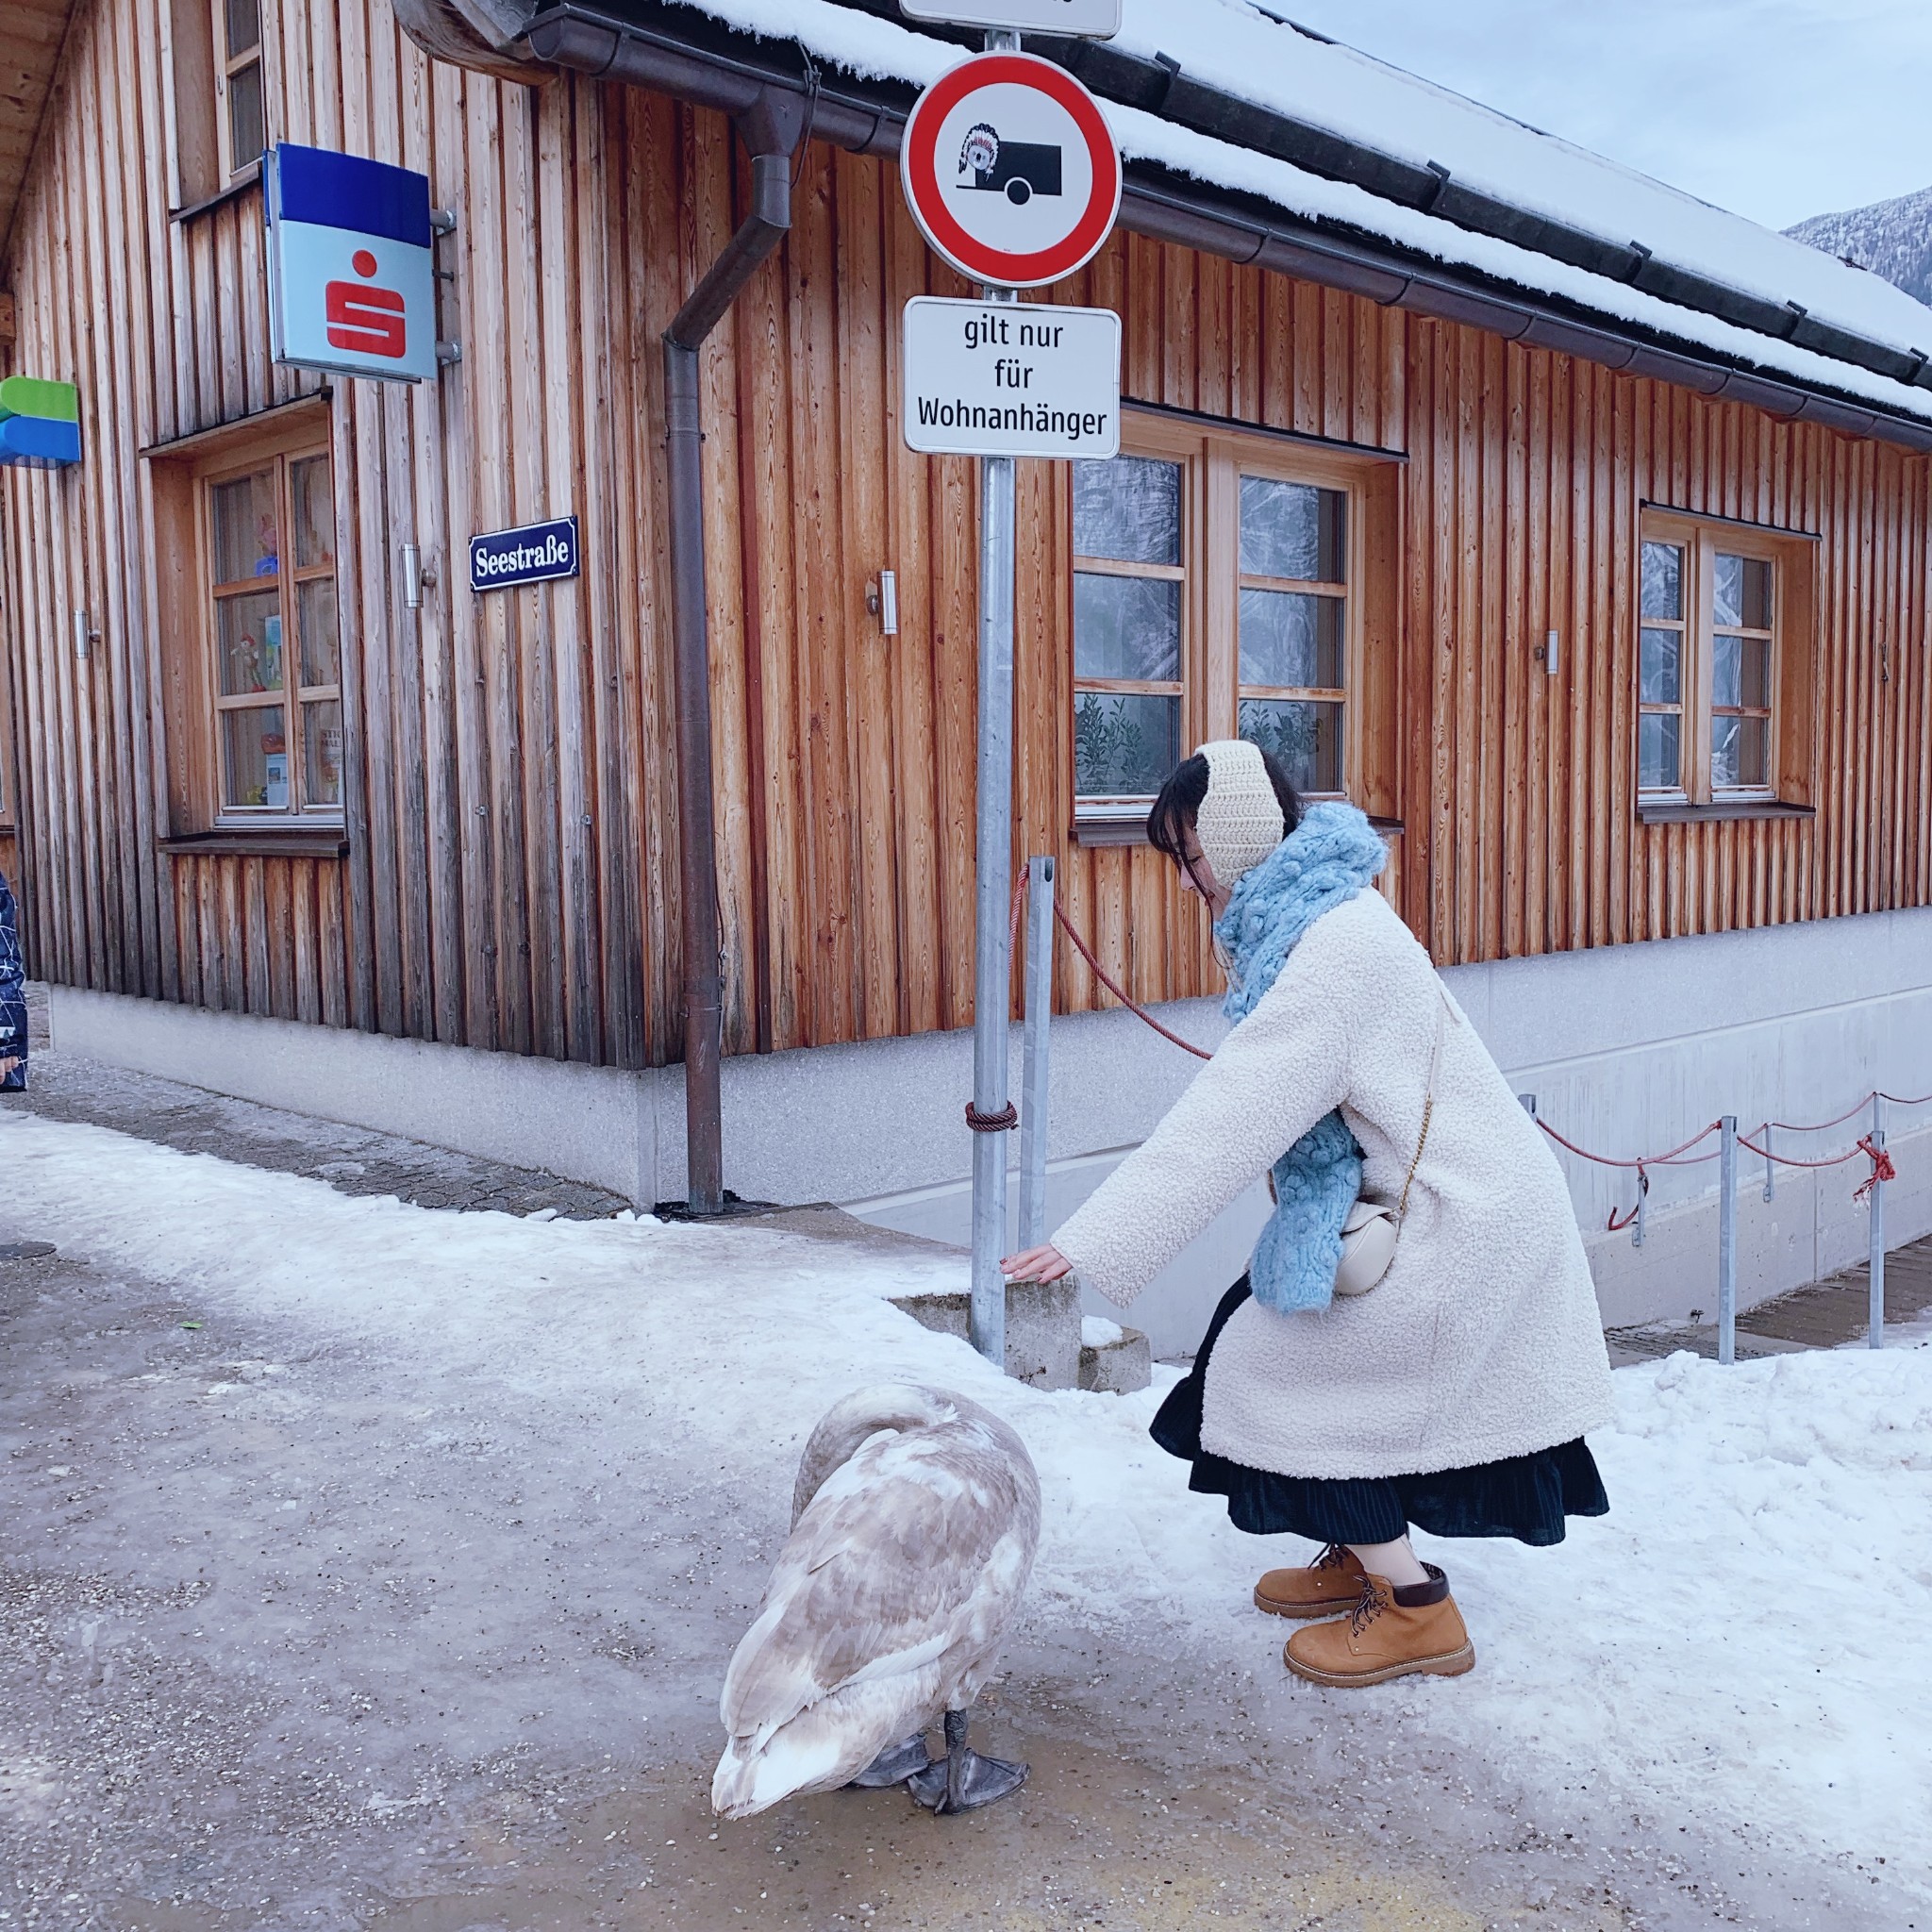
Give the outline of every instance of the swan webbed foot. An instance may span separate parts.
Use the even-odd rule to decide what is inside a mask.
[[[848,1789],[883,1789],[905,1783],[916,1774],[926,1770],[931,1762],[925,1742],[924,1733],[920,1731],[885,1749],[869,1766],[851,1780]]]
[[[908,1787],[915,1801],[937,1815],[949,1815],[991,1805],[1019,1790],[1028,1775],[1029,1767],[982,1756],[967,1748],[968,1721],[964,1712],[947,1712],[945,1722],[948,1756],[932,1761],[908,1780]]]

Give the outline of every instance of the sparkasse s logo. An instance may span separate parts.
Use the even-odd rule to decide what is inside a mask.
[[[266,186],[275,358],[278,363],[382,379],[414,381],[436,375],[436,297],[427,176],[359,157],[281,142],[269,155]]]
[[[406,355],[408,333],[407,303],[400,291],[340,279],[327,282],[325,292],[328,342],[337,348],[394,358]],[[358,276],[372,279],[379,272],[375,257],[364,248],[352,257],[351,265]]]

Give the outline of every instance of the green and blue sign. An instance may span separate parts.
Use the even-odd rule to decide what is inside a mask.
[[[0,380],[0,464],[52,469],[77,464],[81,456],[77,391],[72,384],[15,375]]]

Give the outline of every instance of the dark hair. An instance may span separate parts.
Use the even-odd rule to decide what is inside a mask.
[[[1156,798],[1145,825],[1149,843],[1192,875],[1186,851],[1186,832],[1193,827],[1209,785],[1209,765],[1199,752],[1183,760],[1171,775]],[[1266,773],[1282,811],[1284,837],[1297,827],[1304,812],[1301,801],[1286,773],[1272,753],[1258,747]]]

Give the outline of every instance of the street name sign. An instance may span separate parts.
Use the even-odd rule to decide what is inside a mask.
[[[279,364],[388,380],[415,381],[436,377],[436,304],[428,178],[424,175],[362,158],[283,142],[270,150],[264,159],[273,360]]]
[[[979,456],[1110,458],[1119,453],[1122,321],[1113,310],[1026,303],[994,303],[915,296],[904,308],[903,423],[907,445],[916,452]]]
[[[1110,38],[1118,33],[1121,22],[1121,0],[899,0],[903,16],[916,21],[1082,38]]]
[[[902,180],[909,208],[931,246],[963,274],[982,283],[1015,288],[1046,285],[1073,274],[1096,254],[1114,226],[1123,189],[1119,152],[1100,107],[1079,81],[1050,62],[1023,53],[994,52],[971,57],[944,74],[919,95],[908,117],[901,150]]]
[[[479,592],[577,575],[579,565],[577,517],[573,515],[539,524],[473,536],[469,543],[471,591]]]

